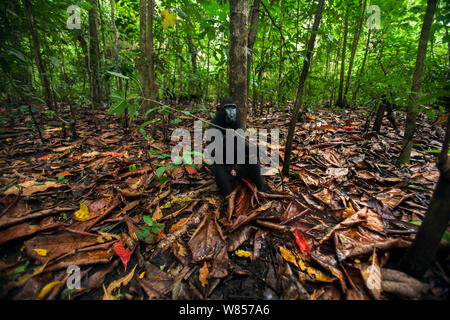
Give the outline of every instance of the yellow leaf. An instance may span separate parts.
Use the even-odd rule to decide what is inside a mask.
[[[57,285],[61,283],[61,281],[53,281],[44,286],[41,290],[37,297],[38,300],[40,300],[44,299],[47,294]]]
[[[179,243],[177,242],[176,242],[178,249],[178,253],[179,255],[184,257],[184,255],[185,257],[188,253],[185,247]]]
[[[351,216],[356,212],[352,206],[351,201],[350,203],[349,201],[348,206],[344,211],[342,215],[344,217],[342,218],[347,218]]]
[[[325,282],[330,282],[334,280],[334,279],[328,276],[319,270],[315,269],[311,267],[307,267],[307,272],[310,277],[318,281]]]
[[[189,197],[177,198],[171,197],[174,198],[162,206],[160,207],[164,209],[171,208],[172,204],[178,202],[187,202],[196,200],[200,200],[198,199],[193,199]]]
[[[92,217],[87,206],[82,202],[80,202],[80,209],[75,212],[74,215],[76,220],[83,221],[89,220]]]
[[[237,250],[236,249],[235,254],[240,257],[245,257],[247,258],[251,256],[252,254],[251,252],[243,250]]]
[[[166,9],[161,12],[161,16],[163,29],[165,29],[168,27],[174,27],[176,22],[176,15],[172,13],[168,12],[170,11]]]
[[[269,209],[272,205],[272,202],[274,201],[271,201],[267,202],[258,208],[253,211],[264,211]]]
[[[100,236],[97,237],[97,242],[102,243],[106,242],[104,241],[109,241],[113,239],[113,238],[119,240],[122,238],[120,236],[115,234],[98,231],[99,234],[100,232]]]
[[[199,271],[199,279],[202,285],[202,287],[205,287],[208,283],[207,278],[209,274],[209,270],[208,270],[206,261],[204,261],[204,265],[203,266]]]
[[[53,151],[58,152],[63,152],[71,149],[75,147],[73,144],[72,146],[68,146],[60,147],[53,149]]]
[[[112,295],[112,291],[122,285],[127,285],[134,275],[135,270],[137,266],[137,264],[136,264],[132,271],[127,275],[120,279],[114,281],[109,285],[107,289],[106,290],[103,284],[104,293],[103,300],[113,300],[116,298]]]
[[[280,246],[279,248],[282,256],[284,260],[290,262],[296,266],[302,271],[304,272],[306,271],[310,277],[315,278],[320,281],[329,282],[331,278],[328,277],[320,271],[310,267],[301,259],[301,257],[300,253],[296,253],[295,257],[294,254],[289,250],[282,246]]]
[[[212,205],[216,205],[217,201],[216,199],[210,197],[206,197],[205,200],[206,200]]]
[[[295,266],[299,267],[299,266],[296,259],[293,254],[292,254],[290,250],[289,250],[283,246],[280,246],[279,249],[282,256],[285,261],[293,263]]]
[[[298,265],[299,268],[303,271],[307,270],[308,267],[306,265],[303,260],[299,258],[297,261]]]
[[[35,250],[37,254],[41,256],[47,256],[47,250],[45,249],[34,249],[34,252]]]
[[[143,279],[145,275],[145,271],[143,272],[139,275],[139,279]]]

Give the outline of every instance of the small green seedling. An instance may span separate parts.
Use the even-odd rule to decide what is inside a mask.
[[[147,225],[145,225],[141,227],[141,231],[136,231],[136,235],[140,241],[152,241],[153,239],[150,234],[153,233],[153,234],[157,234],[159,229],[165,228],[163,224],[159,224],[155,221],[153,221],[151,217],[144,214],[143,219],[146,224]]]

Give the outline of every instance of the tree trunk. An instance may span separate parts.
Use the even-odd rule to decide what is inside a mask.
[[[148,0],[147,27],[147,43],[146,47],[147,51],[148,67],[149,78],[150,94],[150,99],[155,100],[157,99],[159,95],[158,92],[154,67],[154,60],[153,37],[154,3],[154,0]]]
[[[323,78],[325,83],[322,93],[322,104],[325,105],[326,96],[326,92],[328,79],[329,58],[330,51],[330,47],[331,46],[327,45],[326,52],[326,60],[325,73]]]
[[[399,268],[403,271],[417,277],[421,277],[425,272],[433,263],[442,237],[448,225],[450,218],[450,159],[448,155],[448,151],[450,140],[450,118],[448,116],[446,133],[445,138],[438,162],[438,166],[440,171],[440,176],[432,197],[431,202],[424,219],[414,240],[411,246],[399,262]]]
[[[257,80],[259,92],[256,96],[258,97],[259,103],[259,114],[262,115],[263,104],[264,100],[262,87],[262,76],[265,64],[265,44],[266,30],[267,24],[264,24],[264,26],[262,36],[261,52],[260,53],[258,76],[258,80]],[[269,25],[268,37],[268,41],[270,41],[271,35],[271,25]]]
[[[142,91],[142,95],[144,99],[141,104],[144,110],[148,110],[150,108],[150,104],[148,100],[145,100],[150,98],[150,92],[148,67],[147,52],[146,46],[147,32],[147,0],[140,0],[139,10],[140,18],[140,27],[139,42],[140,50],[139,63],[138,67],[139,69],[140,83]]]
[[[428,40],[435,10],[438,0],[428,0],[426,12],[423,23],[418,48],[415,67],[412,84],[410,97],[408,105],[407,116],[405,124],[405,129],[401,152],[398,160],[399,164],[409,163],[414,134],[415,135],[417,107],[417,101],[421,90],[421,86],[426,55],[427,45]]]
[[[246,127],[247,117],[247,56],[248,34],[248,21],[249,5],[247,0],[230,0],[230,37],[229,84],[229,89],[230,95],[234,102],[238,107],[244,127]]]
[[[188,34],[186,37],[186,41],[188,46],[188,50],[191,57],[192,72],[196,75],[197,73],[197,51],[194,46],[192,39],[192,37]]]
[[[280,31],[280,35],[281,39],[279,51],[279,60],[278,77],[277,82],[278,80],[277,97],[278,102],[282,103],[284,99],[283,98],[284,95],[282,93],[283,89],[282,82],[283,67],[284,57],[283,53],[284,53],[283,49],[284,45],[284,37],[282,31],[283,26],[284,14],[281,5],[280,10],[281,10],[280,23],[280,28],[279,26]]]
[[[80,31],[78,31],[77,38],[77,39],[80,43],[81,48],[83,53],[86,67],[86,69],[88,76],[89,81],[91,77],[90,73],[91,73],[90,67],[89,58],[88,46],[86,41],[82,35]],[[85,74],[83,74],[84,82],[83,89],[85,89]]]
[[[210,78],[209,80],[210,74],[210,44],[211,42],[209,38],[208,37],[207,44],[207,76],[205,86],[206,84],[204,96],[208,101],[209,95],[209,84]]]
[[[334,66],[334,70],[332,74],[333,74],[332,81],[330,98],[330,102],[329,103],[331,107],[335,101],[335,96],[336,82],[336,78],[338,71],[340,47],[341,41],[340,43],[340,38],[338,41],[338,46],[336,52],[336,56]]]
[[[119,37],[117,29],[115,22],[115,11],[114,9],[115,5],[114,0],[110,0],[111,14],[111,22],[113,29],[114,36],[113,55],[113,60],[115,64],[116,70],[117,72],[121,72],[118,64],[118,43]],[[117,88],[122,91],[122,78],[118,77],[117,76],[116,82]]]
[[[346,49],[347,41],[348,27],[349,11],[349,7],[347,7],[346,11],[344,27],[344,35],[342,51],[341,67],[340,74],[339,92],[337,101],[337,105],[342,107],[344,106],[343,89],[344,82],[345,64]]]
[[[360,78],[363,73],[367,56],[369,51],[371,34],[371,29],[368,30],[367,42],[365,51],[362,63],[360,68],[358,72],[357,82],[354,89],[352,99],[352,105],[353,105],[355,101],[357,96],[357,92],[359,91],[360,85]]]
[[[187,34],[186,39],[187,44],[189,53],[191,58],[192,72],[196,77],[197,78],[198,69],[197,66],[197,55],[198,53],[196,47],[194,46],[192,38],[190,34]],[[194,94],[198,96],[202,96],[202,83],[198,80],[194,80],[196,81],[190,82],[190,83],[187,94]]]
[[[249,94],[249,88],[250,76],[252,68],[253,54],[253,50],[254,44],[256,40],[258,27],[257,29],[259,17],[259,7],[262,0],[253,0],[250,12],[249,20],[248,43],[248,49],[250,53],[247,58],[247,97]]]
[[[40,44],[38,34],[34,24],[34,19],[32,13],[32,5],[30,0],[23,0],[23,3],[25,10],[33,44],[33,48],[35,56],[36,62],[37,67],[44,92],[44,99],[47,105],[51,109],[53,109],[53,105],[51,101],[50,83],[49,82],[44,65],[40,49]]]
[[[364,3],[362,7],[362,12],[361,10],[362,0],[360,0],[360,6],[361,16],[355,29],[355,33],[354,35],[351,54],[346,82],[346,84],[344,94],[344,104],[347,105],[346,96],[349,88],[351,77],[354,59],[359,39],[365,14],[367,0],[364,0]]]
[[[89,0],[89,2],[92,7],[89,11],[89,46],[90,80],[90,87],[91,99],[93,107],[99,106],[102,101],[102,92],[100,84],[100,54],[98,34],[98,27],[97,4],[97,0]]]
[[[319,0],[319,2],[316,13],[312,30],[307,49],[306,57],[304,60],[301,74],[299,80],[299,85],[296,99],[294,105],[293,112],[289,127],[288,134],[286,142],[284,163],[283,170],[283,175],[287,176],[289,174],[291,151],[292,153],[292,145],[294,133],[300,109],[302,105],[303,93],[305,83],[310,65],[311,58],[313,53],[315,42],[316,37],[322,15],[325,0]]]

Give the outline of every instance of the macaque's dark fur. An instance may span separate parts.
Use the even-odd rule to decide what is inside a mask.
[[[213,164],[213,168],[216,183],[224,197],[231,193],[235,182],[241,177],[245,178],[256,185],[259,191],[265,189],[259,162],[256,164],[250,164],[248,156],[248,143],[245,144],[246,156],[246,160],[245,164],[236,164],[237,145],[234,144],[235,164],[222,164]],[[238,108],[234,104],[230,97],[226,97],[217,109],[215,117],[211,122],[223,128],[239,129],[243,129],[243,125],[240,116]],[[228,108],[236,109],[236,115],[232,122],[226,117],[230,115]],[[223,144],[224,148],[223,152],[225,160],[226,136],[225,129],[217,128],[223,133]],[[232,170],[236,173],[234,177],[232,174]]]

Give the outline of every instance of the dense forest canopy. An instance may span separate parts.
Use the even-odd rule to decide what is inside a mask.
[[[306,85],[305,104],[310,105],[333,103],[337,98],[344,23],[348,13],[347,66],[364,3],[367,8],[372,4],[379,7],[379,25],[369,30],[368,21],[364,21],[358,38],[349,84],[344,85],[347,101],[353,105],[374,105],[379,97],[389,89],[393,104],[406,106],[426,1],[346,1],[331,1],[324,12]],[[229,53],[229,6],[227,1],[155,1],[153,33],[154,51],[154,65],[159,97],[195,95],[218,99],[227,93],[227,61]],[[249,96],[255,101],[282,103],[295,98],[300,66],[305,56],[306,46],[315,11],[309,1],[284,1],[264,1],[260,7],[260,17],[257,23],[258,33],[252,52],[253,61],[250,74]],[[67,10],[70,3],[66,1],[38,1],[29,6],[33,27],[38,37],[42,64],[47,78],[51,96],[54,101],[69,101],[79,106],[90,102],[88,73],[86,60],[89,38],[88,10],[92,7],[88,0],[73,2],[79,7],[69,14]],[[103,89],[102,102],[111,103],[110,93],[116,88],[117,77],[110,73],[115,72],[133,79],[139,79],[137,64],[139,59],[139,1],[97,1],[98,29],[100,69],[99,78]],[[37,100],[45,97],[33,46],[32,36],[23,1],[1,1],[1,64],[3,72],[1,84],[3,98],[13,103],[22,100],[21,94]],[[423,83],[423,98],[433,101],[442,93],[449,70],[448,27],[448,3],[441,1],[437,8],[430,34]],[[135,81],[130,81],[128,90],[130,95],[141,95],[142,90]],[[70,17],[79,14],[79,28],[69,29]],[[169,15],[174,21],[164,25],[164,15]],[[112,4],[114,8],[115,27],[112,21]]]

